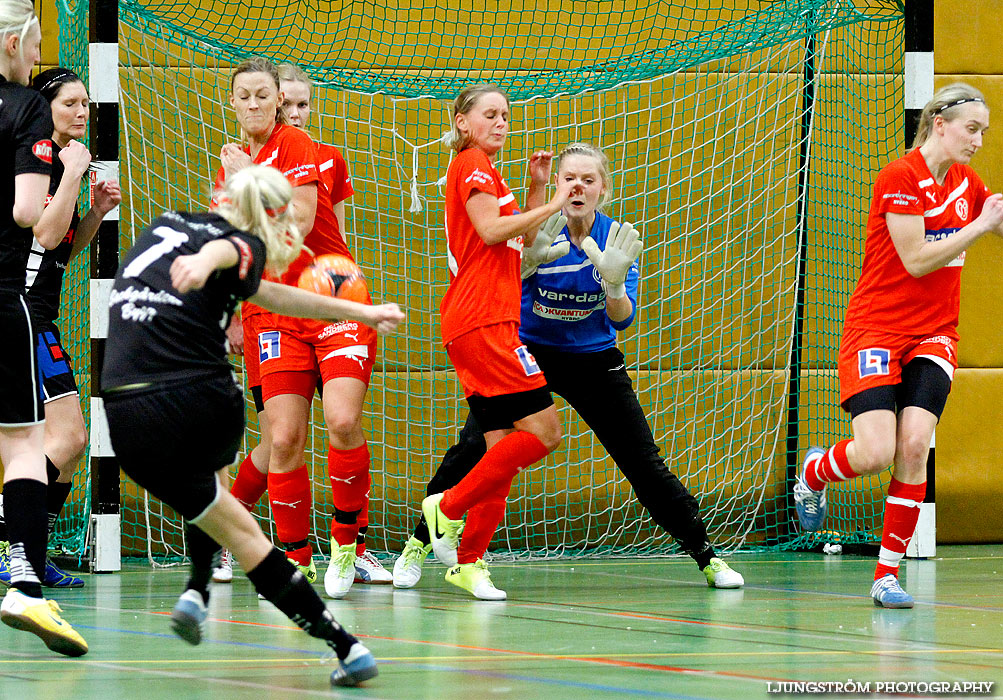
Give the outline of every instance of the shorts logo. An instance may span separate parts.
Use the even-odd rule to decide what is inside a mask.
[[[889,364],[890,354],[887,349],[879,348],[869,348],[858,352],[859,368],[859,374],[861,378],[877,375],[885,375],[889,374]]]
[[[515,349],[515,352],[519,360],[522,365],[527,377],[533,376],[540,373],[541,370],[534,357],[528,350],[524,344]]]
[[[259,362],[264,362],[271,359],[279,358],[281,355],[280,331],[267,331],[260,334],[258,338],[260,354],[259,355]]]
[[[969,214],[969,208],[967,200],[960,198],[955,201],[955,208],[957,216],[963,221],[967,221]]]

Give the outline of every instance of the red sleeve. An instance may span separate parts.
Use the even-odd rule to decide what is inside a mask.
[[[282,144],[279,149],[277,159],[272,165],[281,171],[293,187],[309,184],[319,181],[316,146],[310,137],[300,129],[293,127],[287,127]]]
[[[490,161],[485,153],[474,147],[461,152],[457,158],[457,192],[460,197],[460,202],[465,203],[474,191],[479,191],[499,197],[498,189],[492,174],[492,167]]]
[[[901,160],[891,167],[887,167],[879,173],[874,188],[874,196],[877,214],[891,213],[924,216],[924,205],[921,191],[918,185],[915,174],[911,173],[907,168],[901,167]]]

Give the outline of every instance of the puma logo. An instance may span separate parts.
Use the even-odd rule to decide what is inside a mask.
[[[624,365],[623,363],[618,366],[613,368],[609,368],[607,371],[612,372],[621,370],[625,368],[625,363]]]
[[[340,482],[348,484],[351,484],[355,477],[355,475],[350,476],[346,478],[342,478],[336,477],[332,475],[329,475],[331,480]]]
[[[358,342],[358,333],[355,334],[347,333],[348,332],[344,333],[345,337],[350,338],[355,341]]]
[[[888,533],[889,537],[898,541],[904,546],[902,547],[908,547],[911,537],[905,538],[904,539],[893,533]]]
[[[272,505],[279,506],[283,506],[291,508],[297,508],[302,502],[302,498],[293,502],[283,502],[275,500],[271,501]]]

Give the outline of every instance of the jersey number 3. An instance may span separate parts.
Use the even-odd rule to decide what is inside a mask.
[[[159,226],[152,230],[153,235],[160,237],[161,241],[151,246],[128,264],[123,272],[123,278],[133,278],[138,276],[148,267],[164,255],[179,247],[189,239],[188,234],[163,226]]]

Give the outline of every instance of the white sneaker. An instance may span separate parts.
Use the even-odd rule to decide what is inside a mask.
[[[709,565],[702,570],[710,587],[721,589],[730,589],[741,588],[744,584],[744,578],[741,574],[734,570],[724,561],[718,557],[714,557],[710,561]]]
[[[446,572],[445,581],[471,592],[477,598],[483,600],[499,601],[506,600],[507,596],[506,592],[494,586],[486,564],[483,559],[479,559],[473,564],[459,564]]]
[[[366,584],[389,584],[394,580],[392,576],[372,553],[367,550],[361,555],[357,555],[354,565],[355,573],[354,582]]]
[[[218,567],[214,568],[212,575],[212,581],[216,583],[231,583],[233,579],[233,561],[232,556],[228,549],[223,548],[220,555],[220,563]]]
[[[412,535],[408,541],[404,549],[395,562],[392,579],[394,588],[405,589],[414,587],[421,580],[423,563],[432,549],[432,544],[426,545]]]
[[[336,541],[332,539],[332,556],[324,578],[325,594],[334,599],[341,599],[346,595],[355,579],[356,546],[354,542],[344,545],[338,545]]]

